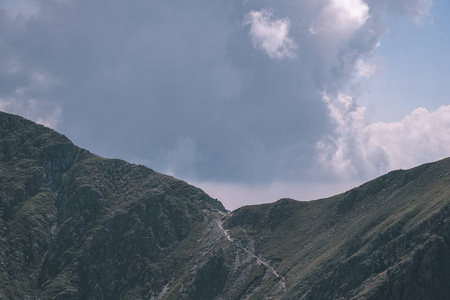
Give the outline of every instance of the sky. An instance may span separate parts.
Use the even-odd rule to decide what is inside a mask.
[[[242,1],[180,0],[151,1],[83,0],[0,0],[0,110],[20,115],[63,133],[77,145],[105,157],[123,159],[184,180],[201,188],[232,210],[245,205],[272,202],[285,197],[301,200],[311,200],[340,193],[392,170],[404,169],[450,156],[450,55],[449,22],[450,2],[443,0],[247,0]]]

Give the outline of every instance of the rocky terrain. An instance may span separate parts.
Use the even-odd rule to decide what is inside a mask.
[[[52,130],[17,116],[0,112],[0,299],[298,299],[447,299],[450,292],[450,159],[444,160],[404,171],[394,171],[340,195],[310,202],[282,199],[274,203],[244,207],[228,213],[220,202],[210,197],[201,190],[175,178],[160,174],[148,168],[119,160],[105,159],[75,146],[65,137]]]

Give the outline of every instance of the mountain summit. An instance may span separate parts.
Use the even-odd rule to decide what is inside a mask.
[[[271,204],[243,207],[229,214],[220,202],[210,197],[201,190],[175,178],[160,174],[148,168],[113,159],[105,159],[75,146],[65,137],[50,129],[14,115],[0,113],[0,295],[2,299],[278,299],[447,299],[450,292],[450,158],[404,171],[394,171],[340,195],[307,203],[285,198]]]

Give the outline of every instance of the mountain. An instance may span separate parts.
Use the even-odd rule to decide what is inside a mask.
[[[50,129],[14,115],[0,112],[0,299],[304,299],[447,299],[450,292],[450,158],[413,169],[394,171],[340,195],[310,202],[282,199],[274,203],[244,207],[228,213],[220,202],[210,197],[201,190],[175,178],[158,173],[148,168],[115,159],[105,159],[75,146],[65,137]]]

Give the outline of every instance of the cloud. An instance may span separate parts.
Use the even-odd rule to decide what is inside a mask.
[[[335,124],[334,134],[324,138],[316,144],[319,156],[319,160],[324,170],[336,178],[340,178],[344,180],[349,180],[360,177],[365,178],[368,176],[378,175],[386,169],[388,163],[381,148],[368,144],[369,137],[366,126],[366,121],[364,115],[366,108],[357,106],[350,97],[341,93],[332,98],[324,94],[323,99],[328,106],[331,118]]]
[[[412,5],[409,3],[405,4],[405,7],[411,9],[409,10],[413,10],[408,13],[413,16],[413,17],[416,22],[420,22],[427,17],[432,6],[432,0],[416,0],[416,5]]]
[[[330,4],[326,10],[330,10],[330,14],[335,16],[335,21],[338,26],[343,26],[345,27],[350,26],[359,28],[364,24],[369,17],[369,7],[364,1],[360,0],[332,0]]]
[[[48,94],[54,92],[60,83],[58,79],[52,76],[49,71],[39,66],[39,63],[28,62],[26,58],[20,55],[26,50],[21,47],[15,47],[14,43],[0,42],[0,48],[3,54],[0,58],[0,110],[20,115],[30,119],[40,124],[56,129],[62,117],[62,108],[60,104],[46,99]],[[28,22],[21,13],[21,17],[16,17],[10,25],[14,25],[18,28],[12,27],[8,28],[14,32],[19,28],[23,28]],[[16,39],[17,44],[21,44],[23,36],[13,36],[8,32],[3,34],[5,41],[10,41],[10,39]],[[10,5],[18,9],[22,9],[24,14],[27,10],[28,2],[24,2],[16,7],[11,2],[7,2],[3,5]]]
[[[332,34],[350,34],[365,24],[370,17],[369,12],[369,6],[362,0],[331,0],[322,10],[321,12],[315,20],[315,24],[310,27],[309,31],[315,34],[319,33]]]
[[[331,117],[336,124],[334,135],[326,137],[316,144],[319,155],[319,160],[322,166],[322,171],[330,173],[337,178],[352,180],[359,178],[372,178],[394,169],[401,169],[410,168],[420,164],[444,158],[450,155],[450,106],[442,106],[436,110],[431,112],[424,108],[418,108],[398,122],[386,122],[368,123],[364,115],[367,108],[356,105],[351,97],[340,93],[337,97],[331,98],[325,95],[323,99],[327,103]]]
[[[402,15],[406,15],[407,16],[416,22],[421,23],[427,17],[432,6],[433,2],[432,0],[406,0],[390,1],[384,0],[380,2],[387,3],[387,9],[394,11]]]
[[[57,125],[61,120],[61,113],[62,111],[60,107],[48,102],[35,100],[36,99],[28,99],[26,100],[18,98],[14,98],[6,99],[0,98],[0,110],[2,111],[20,115],[32,120],[39,124],[49,127],[53,129],[57,129]]]
[[[0,95],[4,109],[55,127],[78,145],[101,155],[146,163],[149,167],[190,181],[234,184],[238,182],[251,187],[290,182],[312,183],[330,179],[326,172],[317,172],[318,145],[322,142],[323,163],[332,160],[337,173],[345,172],[353,176],[378,172],[390,159],[384,149],[356,151],[351,138],[351,129],[366,138],[365,119],[361,119],[362,112],[353,114],[350,122],[346,118],[359,108],[354,104],[339,104],[346,112],[341,125],[334,119],[341,113],[338,109],[333,118],[329,113],[329,104],[322,101],[324,91],[333,102],[338,91],[343,91],[356,76],[368,76],[373,73],[370,58],[380,39],[386,32],[384,20],[387,13],[395,10],[399,14],[421,14],[427,7],[420,1],[363,0],[245,1],[232,0],[213,3],[205,0],[181,1],[140,1],[127,2],[115,0],[80,1],[32,0],[40,10],[29,18],[11,17],[10,11],[0,10]],[[360,168],[354,162],[372,156],[373,165]],[[412,3],[414,12],[407,12],[407,3]],[[342,149],[340,156],[335,154],[337,149]],[[312,24],[316,34],[309,32]],[[262,55],[255,54],[256,47]]]
[[[360,58],[356,61],[356,71],[358,75],[359,76],[363,78],[368,78],[374,75],[377,71],[377,65],[363,60],[364,59]]]
[[[0,4],[0,9],[4,9],[10,17],[15,18],[29,18],[35,16],[39,13],[39,6],[36,1],[26,0],[19,0],[21,1],[13,0],[3,0]]]
[[[166,166],[164,173],[172,175],[176,175],[184,177],[195,177],[195,174],[191,173],[195,171],[195,165],[201,158],[196,145],[194,141],[189,136],[178,137],[175,144],[170,150],[162,151],[160,156],[156,160],[155,164],[162,165]]]
[[[249,12],[244,21],[244,25],[250,25],[250,34],[255,48],[259,48],[265,51],[268,56],[276,59],[288,58],[292,58],[296,56],[296,50],[298,47],[289,36],[290,22],[288,18],[278,19],[274,19],[274,14],[270,11],[265,9],[260,11],[253,11]]]
[[[431,112],[424,108],[419,108],[415,110],[409,115],[405,116],[402,121],[389,123],[380,122],[369,125],[368,130],[371,135],[371,144],[379,145],[380,148],[384,150],[389,159],[389,165],[390,169],[405,168],[409,168],[419,164],[444,158],[450,155],[450,106],[441,106],[436,110]]]

